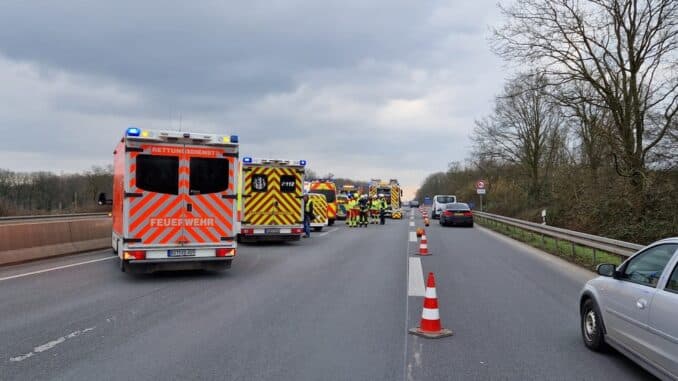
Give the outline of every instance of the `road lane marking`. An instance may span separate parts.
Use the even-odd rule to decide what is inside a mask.
[[[414,221],[410,221],[409,224],[410,227],[414,227],[415,226],[415,222]]]
[[[313,234],[311,235],[314,236],[321,237],[331,233],[339,229],[337,228],[330,228],[324,232]]]
[[[2,281],[14,279],[44,273],[58,270],[73,267],[92,263],[99,262],[107,260],[115,259],[119,258],[116,256],[108,256],[110,257],[96,259],[82,262],[50,268],[16,275],[0,278],[0,281]]]
[[[83,334],[93,331],[96,327],[91,327],[82,330],[78,330],[70,333],[70,334],[58,338],[41,345],[34,347],[32,351],[28,353],[12,357],[8,360],[11,362],[20,362],[25,360],[35,355],[52,349],[58,345],[66,342],[66,340],[75,338]]]
[[[425,292],[423,271],[421,262],[421,258],[409,258],[408,289],[408,296],[425,296]]]
[[[410,232],[409,233],[409,242],[417,242],[416,232],[412,231]]]

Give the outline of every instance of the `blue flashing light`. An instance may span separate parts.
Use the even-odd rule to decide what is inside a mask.
[[[231,135],[230,138],[230,142],[233,143],[238,143],[239,141],[238,135]]]
[[[128,136],[132,136],[136,137],[140,136],[141,132],[141,131],[139,128],[135,127],[129,127],[126,132],[127,137]]]
[[[305,160],[300,160],[299,163],[301,166],[305,166],[307,163],[307,161]]]
[[[251,164],[252,162],[252,158],[250,157],[244,157],[243,159],[243,163],[247,164]]]

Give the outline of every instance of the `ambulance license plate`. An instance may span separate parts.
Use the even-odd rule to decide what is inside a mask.
[[[280,229],[278,228],[266,228],[265,231],[266,234],[278,234],[280,233]]]
[[[168,250],[168,257],[188,257],[195,256],[195,249],[176,249],[172,250]]]

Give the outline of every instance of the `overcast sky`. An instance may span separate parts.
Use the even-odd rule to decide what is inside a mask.
[[[0,167],[19,171],[42,170],[71,172],[111,163],[111,151],[127,126],[177,130],[181,126],[184,131],[234,133],[241,138],[241,156],[306,159],[316,172],[368,180],[372,178],[398,178],[411,194],[429,173],[446,169],[447,163],[468,158],[473,121],[487,113],[507,74],[499,58],[490,53],[487,42],[488,28],[500,21],[495,0],[455,1],[346,0],[331,2],[313,0],[271,1],[98,1],[41,1],[3,0],[0,9]]]

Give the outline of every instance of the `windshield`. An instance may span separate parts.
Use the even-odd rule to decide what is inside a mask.
[[[385,196],[387,199],[390,198],[391,190],[390,188],[378,188],[377,190],[377,194],[381,194]]]
[[[314,194],[315,193],[323,194],[326,198],[327,202],[330,203],[335,202],[336,198],[336,193],[334,190],[330,190],[324,189],[326,190],[313,190]]]
[[[436,202],[442,204],[455,203],[456,201],[456,197],[454,196],[437,196],[436,198]]]

